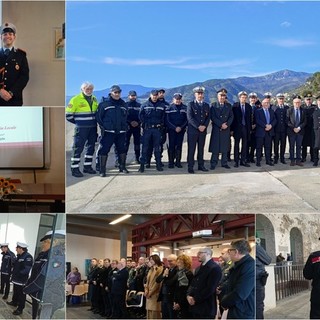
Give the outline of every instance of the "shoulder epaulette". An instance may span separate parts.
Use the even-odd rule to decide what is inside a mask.
[[[17,48],[17,51],[19,51],[25,54],[26,54],[26,51],[23,50],[19,48]]]

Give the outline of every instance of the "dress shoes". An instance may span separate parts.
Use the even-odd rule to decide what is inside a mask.
[[[256,165],[257,167],[261,167],[261,166],[260,162],[257,162]]]
[[[188,173],[193,174],[195,173],[193,168],[188,168]]]
[[[278,159],[275,159],[274,162],[274,164],[277,164],[278,163]]]
[[[5,295],[1,298],[4,300],[7,300],[8,298],[9,297]]]
[[[14,315],[21,315],[22,314],[22,310],[17,309],[11,313]]]
[[[150,168],[151,167],[150,163],[147,163],[146,166],[146,168]]]
[[[230,169],[230,167],[227,163],[226,165],[224,165],[221,167],[228,169]]]
[[[84,176],[79,169],[76,169],[72,170],[72,176],[77,177],[75,178],[80,178]]]
[[[12,301],[8,301],[5,303],[11,306],[15,306],[16,308],[17,304]]]
[[[215,170],[216,166],[216,165],[211,164],[210,166],[210,170]]]
[[[96,174],[96,172],[93,168],[89,167],[91,168],[87,168],[82,171],[85,173],[92,174]]]
[[[270,166],[274,166],[273,162],[272,161],[269,161],[265,163]]]
[[[250,165],[249,164],[244,162],[240,162],[240,165],[246,167],[250,167]]]
[[[296,161],[296,165],[299,166],[303,166],[303,163],[298,161],[297,163]]]
[[[201,171],[205,172],[210,171],[206,168],[204,167],[206,166],[198,166],[198,170]]]
[[[304,158],[300,161],[302,162],[306,162],[306,158]]]
[[[295,166],[295,162],[293,161],[291,161],[290,164],[290,166]]]
[[[234,165],[235,168],[238,168],[239,166],[238,162],[237,164],[236,162]]]
[[[287,164],[285,160],[284,159],[280,161],[282,164]]]

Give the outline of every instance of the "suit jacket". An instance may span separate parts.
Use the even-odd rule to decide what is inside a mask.
[[[204,102],[203,103],[201,107],[197,102],[193,101],[192,101],[188,104],[187,109],[188,129],[188,133],[199,133],[198,127],[201,125],[208,127],[210,119],[210,107],[208,103]],[[204,134],[208,133],[206,129],[203,133]]]
[[[295,111],[294,107],[290,107],[287,112],[288,128],[288,135],[292,135],[296,134],[293,130],[295,127],[296,129],[295,122]],[[306,114],[305,115],[305,110],[300,107],[299,112],[300,110],[300,123],[298,127],[302,128],[298,134],[303,135],[304,133],[304,129],[307,123]]]
[[[163,294],[167,294],[167,298],[173,301],[174,292],[177,280],[177,275],[178,267],[175,267],[169,270],[169,272],[168,277],[164,277],[163,274],[165,270],[163,267],[163,271],[161,275],[157,277],[156,282],[161,284],[160,292],[159,294],[158,301],[162,301],[163,299]]]
[[[220,266],[212,260],[209,260],[203,267],[202,265],[195,270],[195,274],[187,291],[187,295],[192,296],[195,301],[195,305],[191,306],[191,310],[194,315],[201,317],[210,317],[214,318],[216,314],[217,310],[216,295],[216,289],[222,276],[222,272]]]
[[[278,106],[273,106],[273,111],[274,111],[277,122],[274,129],[276,133],[285,132],[286,134],[288,125],[287,115],[287,111],[289,108],[289,106],[285,105],[284,106],[282,109],[277,105]]]
[[[235,102],[232,108],[234,116],[233,122],[230,130],[234,132],[233,134],[234,138],[239,138],[241,137],[242,117],[242,112],[240,104],[240,102]],[[252,108],[249,103],[245,103],[245,118],[246,128],[248,136],[249,136],[251,130],[252,122]]]
[[[271,126],[272,124],[272,129],[269,131],[265,131],[265,127],[267,123],[267,122],[264,110],[262,107],[261,109],[257,109],[255,113],[256,129],[256,137],[265,137],[265,135],[269,133],[270,136],[274,136],[274,128],[277,122],[274,111],[270,108],[269,107],[270,121]]]

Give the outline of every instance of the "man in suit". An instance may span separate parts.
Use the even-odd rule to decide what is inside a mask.
[[[238,93],[239,102],[234,103],[232,110],[233,110],[234,117],[233,122],[231,128],[231,132],[233,132],[234,140],[234,160],[235,162],[234,167],[239,167],[239,160],[241,166],[250,167],[250,166],[247,162],[247,146],[250,140],[250,135],[252,119],[252,109],[250,105],[246,102],[247,98],[247,94],[244,90]],[[241,154],[240,151],[240,140],[241,142]]]
[[[294,95],[293,100],[293,107],[287,110],[287,114],[288,128],[288,133],[290,149],[290,166],[294,166],[295,164],[299,166],[303,166],[301,155],[301,149],[305,126],[307,121],[306,117],[305,112],[301,107],[301,96],[297,95]]]
[[[210,169],[214,170],[218,162],[219,153],[222,153],[221,164],[223,168],[230,169],[228,165],[227,158],[227,154],[230,147],[230,129],[233,119],[233,115],[232,108],[230,103],[226,102],[226,97],[227,91],[224,89],[220,89],[217,94],[218,101],[213,103],[210,109],[210,118],[212,122],[212,131],[210,139],[209,152],[212,152]]]
[[[247,162],[255,163],[254,159],[254,155],[256,148],[256,139],[255,135],[256,131],[255,117],[254,119],[255,110],[260,108],[261,104],[256,93],[254,92],[250,92],[248,98],[249,96],[249,103],[252,109],[251,124],[250,136],[250,140],[247,147]]]
[[[277,164],[279,159],[279,145],[280,147],[280,159],[281,163],[286,164],[285,159],[285,155],[287,135],[287,111],[289,108],[289,106],[284,104],[285,97],[283,93],[278,93],[276,96],[277,100],[277,104],[273,108],[277,122],[274,128],[275,133],[274,140],[274,164]]]
[[[195,271],[194,279],[193,278],[187,291],[187,300],[190,306],[190,309],[194,319],[214,319],[216,315],[217,311],[217,305],[216,290],[222,276],[222,272],[220,266],[212,260],[212,250],[209,248],[204,248],[199,251],[197,255],[198,259],[201,264]]]
[[[262,99],[262,108],[256,110],[255,115],[256,126],[257,160],[256,164],[259,168],[261,166],[262,148],[264,146],[266,160],[266,164],[272,166],[274,165],[271,159],[272,139],[274,135],[274,127],[277,123],[274,112],[270,107],[269,99]]]
[[[204,165],[204,148],[207,132],[207,128],[209,124],[210,118],[210,107],[208,103],[204,102],[204,98],[205,88],[201,86],[193,88],[195,99],[188,104],[187,109],[188,129],[187,133],[188,153],[187,157],[188,167],[188,172],[192,174],[194,173],[194,158],[196,147],[198,148],[198,153],[197,157],[198,163],[198,171],[209,171]]]

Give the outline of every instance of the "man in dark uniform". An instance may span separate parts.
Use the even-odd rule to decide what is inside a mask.
[[[214,170],[218,162],[219,154],[220,152],[222,155],[221,162],[221,166],[227,169],[230,169],[227,158],[227,154],[231,144],[230,137],[230,127],[233,121],[233,116],[232,107],[230,103],[226,102],[226,97],[227,91],[224,89],[220,89],[217,93],[217,97],[218,101],[212,104],[210,110],[210,118],[212,122],[212,130],[210,140],[209,150],[212,154],[210,162],[210,169]]]
[[[32,268],[30,277],[27,282],[23,290],[24,293],[30,295],[32,299],[32,319],[36,319],[38,315],[39,304],[43,299],[43,294],[46,286],[46,290],[49,289],[48,286],[49,282],[46,282],[46,277],[50,278],[53,274],[56,275],[52,270],[48,270],[49,259],[53,260],[56,259],[56,253],[50,257],[50,252],[56,245],[56,239],[64,239],[65,235],[65,230],[56,230],[54,233],[54,240],[52,240],[52,231],[47,232],[44,237],[40,238],[41,246],[41,251],[35,260]],[[55,266],[56,261],[52,261],[51,265],[57,268],[58,266],[60,269],[60,275],[62,271],[63,273],[64,264],[60,263],[60,265]],[[50,301],[46,301],[53,304],[57,302],[55,298]],[[54,282],[58,282],[59,278],[54,278]],[[62,307],[62,300],[60,297],[60,307]],[[51,314],[53,310],[57,308],[51,309]],[[46,275],[48,271],[50,274]],[[52,249],[50,251],[51,245]]]
[[[166,125],[168,129],[169,142],[168,153],[169,161],[168,168],[174,168],[175,164],[178,168],[182,168],[181,161],[182,147],[185,133],[187,125],[187,106],[182,103],[182,94],[176,92],[173,97],[173,103],[167,108],[166,113]]]
[[[136,101],[137,95],[136,91],[132,90],[133,91],[129,91],[128,95],[129,99],[126,103],[128,111],[127,119],[128,127],[126,135],[126,153],[128,153],[130,142],[131,136],[133,136],[134,148],[136,163],[140,164],[140,145],[141,125],[139,115],[141,105],[140,103]]]
[[[299,166],[303,166],[301,155],[301,147],[304,133],[304,129],[306,125],[307,121],[305,113],[305,110],[301,108],[301,97],[298,95],[293,95],[293,107],[288,109],[287,113],[288,129],[288,134],[290,149],[290,166],[294,166],[295,164]]]
[[[302,142],[302,162],[306,161],[307,154],[307,150],[308,146],[310,148],[309,153],[310,151],[310,161],[313,162],[314,160],[314,154],[313,150],[314,142],[313,119],[313,113],[316,107],[312,102],[313,97],[311,92],[308,92],[308,93],[304,95],[304,104],[300,107],[305,110],[306,118],[306,124]]]
[[[231,132],[233,133],[234,141],[234,160],[235,162],[234,167],[239,167],[239,160],[241,166],[250,167],[250,166],[247,162],[247,146],[250,140],[250,134],[252,123],[252,109],[250,105],[246,102],[248,94],[244,91],[238,93],[239,102],[235,102],[232,108],[234,116],[233,122],[231,128]],[[241,153],[239,146],[241,140]]]
[[[247,147],[247,162],[254,163],[255,163],[254,156],[256,148],[256,139],[255,135],[256,131],[256,125],[254,115],[256,110],[260,108],[261,106],[260,102],[256,93],[255,92],[251,92],[248,96],[249,100],[249,103],[252,109],[251,120],[250,140]]]
[[[139,117],[142,124],[143,132],[142,155],[141,155],[139,172],[144,172],[145,166],[148,160],[149,149],[151,144],[153,146],[156,163],[156,169],[159,171],[163,171],[161,163],[161,133],[163,129],[165,121],[165,110],[166,108],[164,103],[158,101],[158,90],[152,90],[149,98],[141,107]]]
[[[204,102],[204,98],[205,88],[201,86],[193,88],[195,99],[189,103],[187,108],[188,130],[187,134],[188,140],[188,153],[187,157],[188,167],[188,172],[192,174],[194,173],[194,158],[196,146],[198,150],[197,158],[198,164],[198,170],[205,172],[209,170],[204,166],[204,148],[207,132],[207,128],[209,124],[210,118],[210,107],[208,103]]]
[[[15,262],[16,258],[15,254],[8,248],[9,244],[7,243],[2,243],[1,246],[2,261],[1,266],[1,286],[0,293],[3,294],[3,298],[5,301],[8,297],[10,289],[10,279],[12,272],[12,268]]]
[[[115,144],[119,157],[119,172],[129,173],[126,167],[126,146],[127,116],[127,107],[125,101],[120,98],[121,90],[118,85],[114,85],[110,88],[110,92],[107,98],[103,98],[98,107],[97,116],[97,121],[101,129],[101,137],[97,155],[99,157],[100,167],[100,177],[106,177],[106,165],[109,152],[113,144]]]
[[[317,106],[315,108],[313,115],[313,124],[315,140],[314,143],[314,162],[313,166],[318,166],[319,160],[320,139],[320,93],[316,98],[317,102]]]
[[[13,47],[16,36],[16,27],[11,23],[6,23],[1,26],[1,34],[2,48],[0,51],[0,106],[22,106],[23,102],[23,98],[22,93],[29,80],[29,68],[26,54],[23,50]]]
[[[310,315],[310,319],[320,319],[320,307],[319,303],[320,291],[320,252],[319,250],[310,254],[306,263],[303,270],[304,277],[309,280],[312,280],[312,288],[310,300],[311,304]]]
[[[167,137],[167,128],[166,123],[165,121],[163,129],[161,131],[161,146],[160,144],[161,159],[162,159],[164,147]],[[162,89],[158,89],[158,101],[164,104],[165,106],[165,110],[167,110],[170,105],[170,103],[165,100],[165,89],[161,88]],[[150,158],[151,159],[152,152],[151,151]],[[162,161],[161,164],[163,167]]]
[[[276,95],[277,100],[277,104],[272,108],[274,111],[276,120],[276,124],[274,128],[275,133],[274,140],[274,164],[277,164],[279,159],[279,144],[280,146],[280,161],[282,164],[286,164],[285,158],[285,154],[287,137],[287,111],[289,108],[289,106],[284,104],[285,96],[281,92]]]
[[[21,315],[25,306],[26,294],[22,291],[28,279],[29,273],[32,267],[33,263],[33,257],[28,253],[27,244],[19,242],[18,241],[16,249],[17,253],[17,258],[14,264],[12,274],[13,292],[12,301],[6,303],[9,305],[17,306],[17,309],[12,313],[15,315]]]

